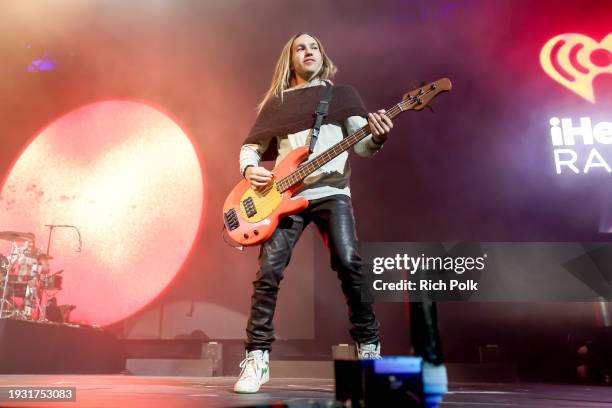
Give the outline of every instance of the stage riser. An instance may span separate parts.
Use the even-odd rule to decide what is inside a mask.
[[[210,377],[214,376],[214,366],[212,360],[208,359],[202,359],[198,360],[194,359],[128,359],[126,364],[128,372],[133,375],[144,376],[175,376],[198,377]]]
[[[72,327],[63,325],[31,322],[9,319],[0,319],[0,374],[102,374],[119,373],[125,370],[125,354],[120,344],[112,334],[89,327]]]

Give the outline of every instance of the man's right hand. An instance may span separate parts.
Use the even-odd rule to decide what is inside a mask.
[[[260,190],[271,182],[273,177],[273,173],[263,167],[248,166],[245,172],[244,176],[250,184],[252,188],[256,190]]]

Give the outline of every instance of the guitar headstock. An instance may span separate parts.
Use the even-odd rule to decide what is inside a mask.
[[[415,89],[405,94],[402,99],[399,105],[402,110],[421,110],[427,106],[434,97],[441,93],[449,91],[452,89],[452,84],[449,78],[443,78]]]

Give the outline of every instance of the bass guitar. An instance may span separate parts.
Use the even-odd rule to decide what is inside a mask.
[[[283,217],[300,212],[308,206],[308,199],[293,196],[301,187],[304,179],[313,172],[342,153],[350,148],[371,133],[368,124],[312,159],[305,162],[310,154],[308,146],[299,147],[287,155],[274,170],[274,180],[261,190],[254,190],[245,178],[236,185],[226,199],[223,208],[223,219],[227,234],[233,241],[243,246],[252,246],[261,244],[273,234],[279,222]],[[406,93],[400,102],[387,110],[386,115],[391,119],[403,112],[411,110],[419,111],[426,107],[434,97],[441,93],[451,90],[451,81],[447,78],[443,78]]]

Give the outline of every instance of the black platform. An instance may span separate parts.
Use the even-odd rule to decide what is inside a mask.
[[[10,319],[0,319],[0,374],[102,374],[119,373],[125,370],[125,354],[121,345],[112,334],[89,326],[70,326],[52,323],[41,323]]]

